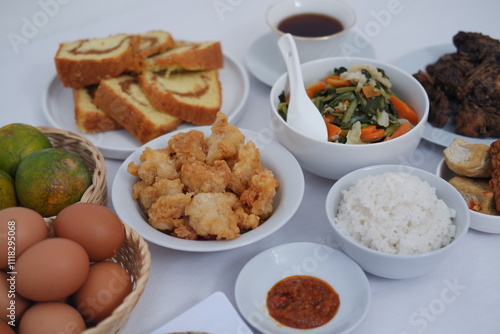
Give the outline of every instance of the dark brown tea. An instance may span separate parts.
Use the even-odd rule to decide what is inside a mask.
[[[300,14],[288,17],[280,22],[277,28],[284,33],[289,33],[295,36],[306,37],[319,37],[331,35],[339,32],[343,30],[343,24],[334,18],[323,14],[305,13],[307,14]]]

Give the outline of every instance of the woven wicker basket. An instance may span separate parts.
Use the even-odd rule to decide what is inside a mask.
[[[51,141],[53,147],[64,149],[76,155],[82,160],[92,173],[92,184],[85,192],[79,202],[85,202],[106,205],[107,200],[106,166],[102,153],[87,139],[75,133],[69,131],[51,127],[43,126],[36,127]]]
[[[127,225],[123,223],[125,230],[125,239],[119,251],[110,260],[121,264],[132,277],[133,286],[133,290],[113,312],[110,316],[102,321],[97,326],[86,329],[82,334],[113,334],[117,333],[124,327],[128,320],[132,311],[136,305],[144,290],[149,277],[151,264],[151,258],[147,243],[144,240],[136,231]],[[53,237],[53,225],[55,217],[44,218],[49,228],[49,235]]]

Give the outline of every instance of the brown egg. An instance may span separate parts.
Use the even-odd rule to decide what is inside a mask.
[[[59,302],[49,302],[45,303],[38,303],[29,308],[21,320],[19,327],[19,334],[39,334],[56,333],[75,334],[83,332],[86,328],[85,322],[79,312],[74,308],[67,304]]]
[[[96,324],[103,320],[111,314],[115,308],[119,306],[127,295],[132,291],[133,285],[131,281],[131,277],[120,264],[113,262],[99,262],[91,265],[88,277],[84,284],[76,293],[73,298],[74,303],[76,307],[81,313],[86,321]]]
[[[8,274],[0,270],[0,311],[1,309],[0,318],[1,322],[10,323],[15,325],[19,325],[19,321],[30,304],[30,301],[19,295],[16,291],[16,277]],[[1,331],[0,329],[0,333],[4,333]]]
[[[62,299],[72,294],[78,290],[86,279],[89,269],[89,260],[86,251],[77,243],[71,240],[62,238],[51,238],[39,242],[28,249],[17,259],[17,266],[16,287],[19,294],[28,299],[36,301],[53,301]]]
[[[0,321],[0,333],[5,334],[15,334],[15,332],[12,328],[12,327],[2,321]]]
[[[5,270],[13,270],[13,268],[8,269],[9,260],[13,266],[15,263],[15,257],[19,257],[27,248],[37,242],[47,238],[48,232],[48,228],[42,216],[36,212],[30,209],[22,207],[11,207],[0,211],[0,269]]]
[[[121,248],[125,235],[123,224],[114,212],[104,206],[92,203],[77,203],[63,209],[57,216],[54,222],[54,231],[56,236],[70,239],[75,241],[85,248],[91,261],[101,261],[110,258]]]

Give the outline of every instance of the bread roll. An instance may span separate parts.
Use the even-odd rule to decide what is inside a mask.
[[[491,166],[489,152],[489,145],[481,144],[470,144],[463,140],[456,137],[451,144],[443,151],[446,163],[450,170],[461,176],[484,178],[488,178],[491,177]]]

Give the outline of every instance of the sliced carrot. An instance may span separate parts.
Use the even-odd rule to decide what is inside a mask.
[[[382,139],[385,135],[385,130],[383,129],[379,129],[372,132],[366,133],[361,132],[360,139],[363,141],[371,141],[379,139]]]
[[[325,84],[329,84],[335,87],[340,87],[351,86],[352,84],[350,80],[343,80],[336,78],[332,77],[328,77],[324,79]]]
[[[322,81],[318,81],[318,82],[308,87],[306,91],[309,98],[311,98],[319,91],[325,89],[325,83]]]
[[[363,85],[362,90],[366,98],[370,98],[372,97],[379,96],[380,94],[380,92],[372,86],[364,86]]]
[[[390,98],[399,115],[399,117],[406,119],[412,123],[413,124],[419,123],[418,122],[418,114],[405,102],[393,95]]]
[[[377,129],[376,125],[369,125],[361,129],[361,133],[364,134],[369,134],[375,132]]]
[[[390,139],[393,139],[398,137],[406,133],[410,130],[410,123],[408,122],[404,122],[406,123],[401,124],[393,133],[390,137]]]
[[[332,140],[341,133],[342,129],[334,124],[332,123],[329,122],[331,121],[327,118],[324,118],[325,122],[327,128],[328,140]]]

